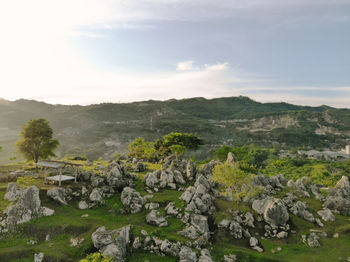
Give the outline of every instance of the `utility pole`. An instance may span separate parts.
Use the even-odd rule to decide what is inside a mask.
[[[150,130],[154,131],[153,130],[153,118],[151,115],[150,124]]]

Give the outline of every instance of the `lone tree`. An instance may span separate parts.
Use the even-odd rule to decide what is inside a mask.
[[[37,165],[39,159],[46,158],[50,156],[55,156],[54,151],[57,147],[59,143],[58,140],[52,138],[53,134],[53,131],[49,124],[47,120],[41,118],[39,119],[33,119],[28,122],[23,128],[21,135],[21,139],[17,142],[17,146],[20,152],[24,155],[27,160],[33,160]]]

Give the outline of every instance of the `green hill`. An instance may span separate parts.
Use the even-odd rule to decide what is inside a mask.
[[[18,138],[21,128],[29,119],[42,117],[49,120],[61,144],[58,150],[58,156],[63,156],[69,154],[83,154],[93,159],[99,156],[109,157],[116,152],[123,152],[131,141],[136,137],[141,136],[147,139],[154,139],[170,132],[191,132],[196,133],[204,139],[207,146],[199,154],[203,156],[218,144],[239,145],[250,143],[267,146],[273,144],[278,144],[286,146],[308,146],[314,148],[328,148],[337,149],[342,148],[350,139],[350,109],[338,109],[325,106],[316,107],[300,106],[284,103],[261,103],[254,101],[247,97],[228,97],[215,99],[195,98],[178,100],[156,101],[151,100],[140,102],[117,104],[108,103],[95,105],[83,106],[52,105],[31,100],[20,100],[12,102],[0,99],[0,145],[4,148],[0,154],[0,162],[6,162],[14,154],[15,148],[14,143]]]

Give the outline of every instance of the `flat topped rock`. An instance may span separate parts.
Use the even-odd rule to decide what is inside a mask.
[[[55,175],[57,176],[48,177],[45,179],[55,181],[61,181],[59,180],[64,181],[73,180],[76,178],[74,177],[65,175],[61,175],[61,177],[60,179],[60,175]]]

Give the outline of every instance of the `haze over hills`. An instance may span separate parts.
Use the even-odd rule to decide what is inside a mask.
[[[33,118],[44,118],[49,120],[55,135],[61,141],[57,152],[60,157],[67,155],[85,155],[92,159],[102,155],[107,158],[118,152],[122,153],[130,142],[139,136],[152,140],[171,132],[191,132],[196,133],[205,140],[206,146],[196,154],[200,157],[204,157],[212,149],[222,144],[237,145],[254,143],[260,145],[269,146],[276,144],[288,147],[306,146],[312,148],[325,148],[340,149],[350,141],[350,109],[338,109],[326,106],[313,107],[307,106],[300,106],[284,103],[261,103],[254,101],[245,96],[209,99],[201,98],[192,98],[179,100],[155,101],[151,100],[147,101],[121,104],[113,104],[109,103],[85,106],[52,105],[47,103],[30,100],[19,100],[12,102],[0,99],[0,145],[4,148],[0,154],[0,162],[7,162],[16,150],[14,145],[19,136],[21,128],[27,121]]]

